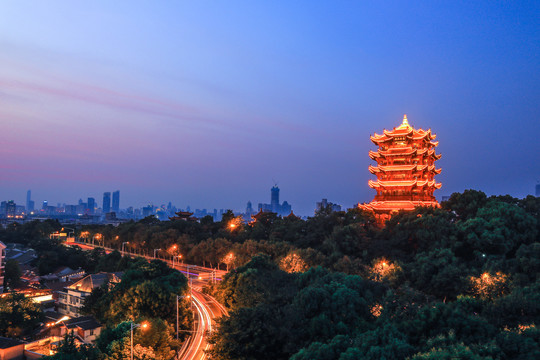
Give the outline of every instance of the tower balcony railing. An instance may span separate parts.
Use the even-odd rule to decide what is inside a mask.
[[[382,195],[376,195],[374,199],[374,201],[434,201],[436,200],[434,196],[430,195],[386,195],[380,194]]]

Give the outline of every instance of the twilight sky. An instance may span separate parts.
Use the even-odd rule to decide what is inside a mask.
[[[429,128],[438,136],[442,189],[436,191],[436,198],[473,187],[490,194],[510,194],[519,198],[533,193],[540,174],[540,1],[523,1],[351,1],[4,1],[0,3],[0,199],[24,204],[27,189],[31,189],[37,207],[42,200],[72,204],[80,198],[95,197],[101,207],[102,192],[121,190],[121,207],[172,202],[179,207],[244,209],[246,202],[270,202],[270,188],[275,180],[281,189],[281,199],[290,202],[296,214],[312,215],[315,203],[323,197],[347,207],[372,200],[374,193],[368,186],[369,149],[375,149],[368,136],[399,125],[405,112],[412,127]]]

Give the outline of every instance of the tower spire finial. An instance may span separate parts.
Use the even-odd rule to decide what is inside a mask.
[[[408,119],[407,121],[407,116],[408,115],[404,114],[402,125],[409,126]]]

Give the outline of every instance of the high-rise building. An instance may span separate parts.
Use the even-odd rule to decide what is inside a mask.
[[[536,187],[536,191],[535,195],[536,197],[540,197],[540,184],[537,184]]]
[[[103,201],[102,210],[104,214],[109,213],[111,210],[111,193],[109,192],[104,192],[103,197]]]
[[[402,124],[391,131],[384,130],[382,135],[375,134],[370,137],[373,143],[380,148],[376,151],[369,151],[369,157],[377,162],[377,166],[369,166],[369,171],[378,177],[376,181],[370,180],[367,184],[377,192],[372,203],[359,205],[361,209],[373,211],[380,222],[385,221],[394,213],[400,210],[412,210],[418,206],[429,206],[440,207],[433,194],[434,190],[440,188],[441,184],[435,181],[434,176],[440,173],[442,169],[436,169],[434,162],[442,156],[435,153],[435,147],[439,144],[434,140],[436,135],[431,133],[431,130],[414,129],[409,123],[405,114]]]
[[[26,210],[28,213],[34,211],[34,207],[35,205],[34,201],[31,200],[31,190],[29,190],[27,191],[26,204]]]
[[[118,190],[116,191],[114,191],[112,195],[112,211],[118,213],[120,208],[120,191]]]
[[[16,203],[12,200],[8,201],[7,200],[5,207],[5,213],[6,217],[10,218],[14,218],[16,214],[16,210],[17,208]]]
[[[291,205],[284,201],[282,205],[279,202],[279,193],[280,189],[275,184],[271,189],[271,204],[258,203],[258,210],[260,211],[269,212],[273,212],[277,214],[282,216],[286,216],[290,214],[292,210]]]
[[[271,189],[271,202],[272,212],[278,213],[280,203],[279,202],[279,188],[275,184]]]
[[[246,215],[250,217],[250,216],[255,213],[254,212],[251,201],[248,201],[246,208]]]
[[[93,197],[89,197],[87,200],[87,204],[88,214],[93,215],[95,212],[95,199]]]

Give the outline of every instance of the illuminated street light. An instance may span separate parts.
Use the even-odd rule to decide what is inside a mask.
[[[93,237],[93,243],[92,243],[94,247],[94,240],[97,240],[99,245],[100,242],[101,244],[101,246],[104,247],[103,235],[100,233],[96,233]]]
[[[176,328],[177,332],[176,337],[177,341],[179,338],[179,299],[182,298],[186,298],[190,299],[192,297],[189,295],[182,296],[176,295],[176,307],[177,311],[176,324]]]
[[[72,234],[74,235],[74,232],[75,230],[71,228],[62,228],[61,231],[64,231],[64,229],[66,230],[70,230],[72,231],[68,232],[68,237],[69,239],[70,237],[69,235]]]
[[[223,260],[223,262],[225,262],[227,266],[227,271],[229,271],[229,264],[233,264],[235,258],[233,253],[231,252],[228,254],[227,254]]]
[[[122,254],[124,254],[124,246],[125,244],[129,244],[129,242],[123,242],[122,245]]]
[[[132,321],[131,322],[131,360],[133,360],[133,329],[139,327],[140,327],[143,329],[147,329],[149,326],[148,322],[144,322],[139,324],[137,324]]]
[[[174,260],[177,259],[177,263],[179,263],[182,258],[182,255],[176,255],[178,256],[173,256],[173,268],[174,268],[175,261]],[[182,260],[182,264],[183,264],[183,260]]]

